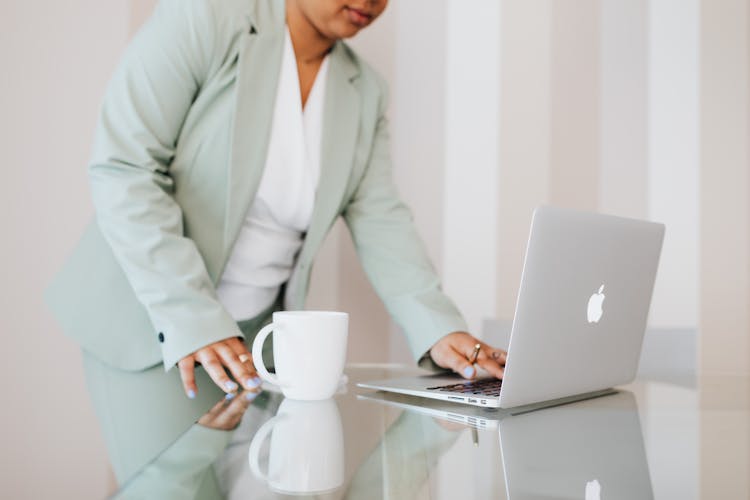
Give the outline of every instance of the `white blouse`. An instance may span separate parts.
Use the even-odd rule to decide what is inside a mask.
[[[281,285],[289,279],[293,269],[295,258],[303,242],[303,236],[310,224],[320,169],[320,148],[325,90],[327,76],[328,56],[323,60],[303,111],[295,53],[287,30],[265,167],[256,196],[246,216],[231,254],[217,288],[217,296],[233,318],[238,321],[254,317],[272,305],[279,292]]]

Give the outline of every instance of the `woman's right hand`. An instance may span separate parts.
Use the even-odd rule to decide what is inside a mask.
[[[252,356],[240,338],[234,337],[210,344],[181,359],[178,363],[180,374],[185,392],[188,397],[193,399],[197,393],[197,388],[194,374],[195,364],[200,363],[216,385],[228,394],[238,390],[238,384],[231,380],[224,367],[228,368],[233,378],[241,383],[243,388],[250,390],[257,388],[261,383],[254,366]],[[240,357],[246,361],[241,362]]]

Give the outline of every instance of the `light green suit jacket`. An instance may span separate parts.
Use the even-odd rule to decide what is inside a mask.
[[[132,40],[109,83],[102,105],[88,172],[96,214],[75,250],[46,292],[46,300],[66,332],[90,352],[113,367],[138,371],[162,362],[167,370],[191,351],[222,339],[244,335],[216,297],[215,289],[259,184],[267,150],[285,32],[285,12],[283,0],[161,0],[150,18]],[[395,321],[405,330],[414,358],[420,358],[439,337],[467,326],[453,303],[441,292],[439,280],[418,237],[410,213],[399,198],[392,182],[384,83],[345,43],[338,41],[331,51],[325,100],[320,177],[311,223],[284,294],[285,309],[303,309],[313,259],[329,229],[340,215],[345,219],[366,273]]]

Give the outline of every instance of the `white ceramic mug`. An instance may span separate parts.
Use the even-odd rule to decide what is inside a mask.
[[[253,342],[252,353],[254,363],[260,377],[266,381],[279,386],[287,398],[303,400],[321,400],[329,398],[335,393],[341,381],[345,362],[348,328],[348,314],[341,312],[311,311],[281,311],[273,313],[273,322],[259,331]],[[262,349],[265,338],[273,332],[273,353],[276,375],[270,374],[263,363]]]
[[[276,416],[263,424],[252,439],[248,452],[249,466],[254,475],[266,483],[273,491],[289,494],[318,494],[333,491],[344,483],[344,451],[343,430],[339,411],[333,399],[318,401],[302,401],[285,399],[280,406]],[[259,461],[261,446],[270,433],[271,435],[268,469],[267,473],[262,472]]]

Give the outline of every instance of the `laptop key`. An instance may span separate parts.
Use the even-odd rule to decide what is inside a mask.
[[[495,397],[499,396],[500,388],[501,390],[502,380],[494,379],[486,379],[478,381],[470,381],[442,386],[429,387],[427,390],[437,390],[441,392],[450,392],[463,394],[482,395]]]

